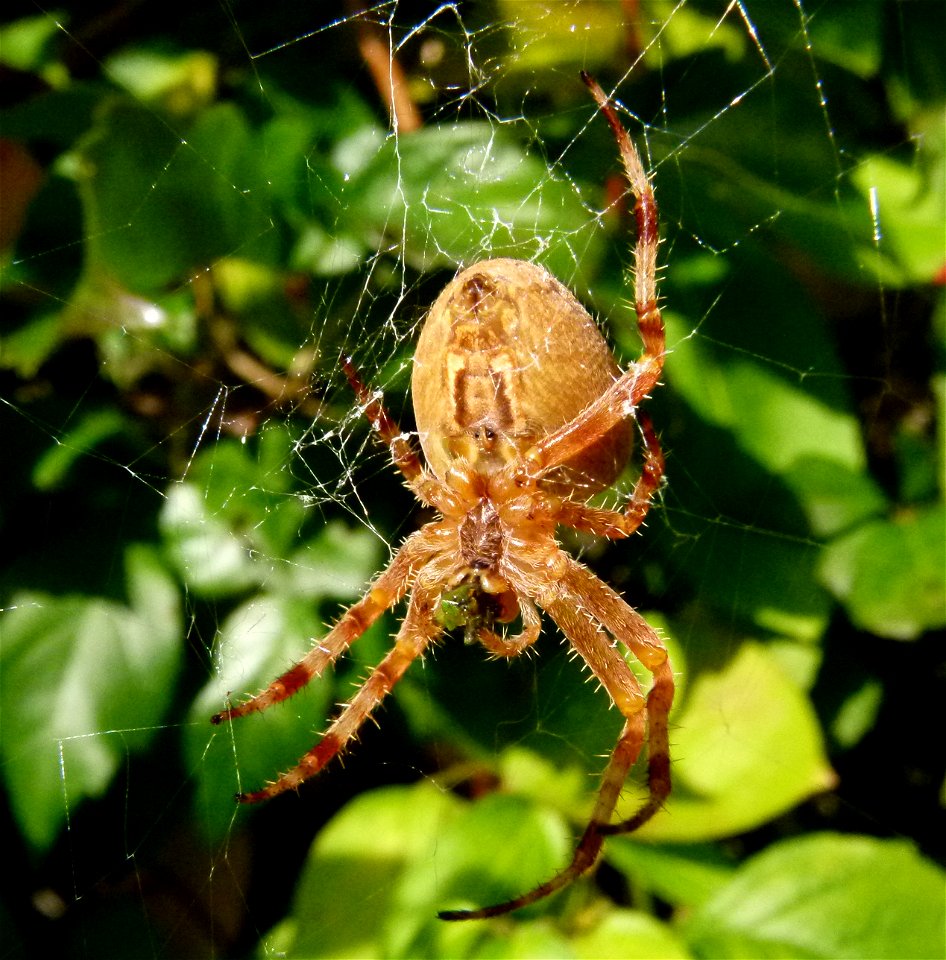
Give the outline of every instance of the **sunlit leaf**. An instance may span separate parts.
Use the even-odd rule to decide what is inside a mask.
[[[111,408],[95,411],[90,411],[78,419],[77,423],[61,437],[58,443],[50,447],[36,463],[33,472],[33,482],[39,490],[50,490],[65,482],[75,462],[104,441],[127,430],[130,422],[117,410]]]
[[[683,942],[668,926],[647,914],[628,910],[616,910],[607,914],[599,924],[589,931],[581,933],[570,942],[576,957],[582,960],[688,960],[692,955]]]
[[[597,227],[568,181],[551,178],[547,166],[525,150],[510,136],[484,123],[464,123],[418,131],[410,136],[388,140],[371,165],[362,172],[351,200],[364,228],[402,244],[406,259],[420,269],[452,267],[499,255],[538,260],[559,276],[572,279],[578,270],[589,270],[599,252]]]
[[[745,643],[727,664],[717,671],[700,673],[690,680],[687,698],[672,725],[674,791],[663,812],[638,832],[637,837],[658,840],[696,841],[722,837],[760,825],[808,797],[833,785],[835,778],[825,756],[820,728],[810,703],[763,646]]]
[[[887,275],[888,282],[930,282],[943,265],[944,253],[942,222],[946,192],[942,184],[944,168],[941,155],[936,175],[926,175],[914,165],[907,165],[887,156],[874,156],[860,164],[854,174],[854,180],[876,210],[878,239],[877,256],[888,251],[902,269],[902,277]],[[940,130],[932,136],[942,135]]]
[[[436,923],[435,914],[438,879],[433,860],[442,830],[460,814],[462,807],[453,796],[429,786],[414,788],[391,788],[370,793],[354,800],[324,828],[312,849],[296,895],[293,914],[301,920],[290,956],[362,958],[381,954],[383,941],[390,935],[404,936],[405,924],[411,937],[419,924]],[[427,912],[412,917],[395,909],[399,881],[408,866],[415,861],[427,867]],[[305,921],[317,916],[316,924]]]
[[[917,638],[924,630],[942,627],[946,622],[946,587],[943,576],[943,548],[946,529],[946,510],[940,505],[928,509],[913,511],[891,520],[878,520],[864,525],[831,543],[826,550],[821,565],[821,574],[824,581],[841,601],[855,624],[881,636],[907,640]]]
[[[946,877],[940,869],[920,857],[908,842],[831,834],[817,834],[778,843],[748,861],[720,893],[696,912],[685,928],[687,940],[700,956],[791,958],[929,958],[943,956],[943,932],[946,916],[943,893]]]
[[[721,851],[711,844],[696,845],[669,843],[639,843],[630,837],[615,837],[608,840],[606,851],[607,861],[627,874],[634,884],[655,894],[665,901],[690,907],[704,903],[726,885],[734,872],[734,863]]]

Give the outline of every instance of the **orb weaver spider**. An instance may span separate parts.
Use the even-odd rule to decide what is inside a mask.
[[[612,539],[628,537],[641,526],[663,476],[664,458],[650,419],[637,408],[658,383],[665,355],[665,334],[656,294],[657,206],[640,156],[601,87],[583,72],[582,77],[612,129],[636,205],[635,307],[644,352],[623,374],[591,317],[563,285],[534,263],[509,259],[484,260],[463,270],[444,289],[426,317],[412,364],[412,397],[425,465],[376,395],[365,387],[348,358],[342,365],[364,413],[416,497],[440,516],[409,536],[367,592],[299,662],[258,695],[211,718],[215,724],[266,709],[290,697],[326,669],[387,610],[407,597],[407,610],[393,646],[312,749],[270,785],[238,797],[243,804],[261,801],[298,787],[342,751],[412,663],[445,631],[442,606],[459,589],[467,598],[461,615],[468,639],[476,639],[495,657],[518,657],[538,639],[544,610],[595,675],[623,716],[625,723],[605,770],[593,813],[568,866],[532,891],[507,902],[479,909],[442,911],[445,920],[488,918],[524,907],[566,886],[595,865],[606,836],[636,830],[658,811],[671,791],[668,721],[675,683],[664,643],[638,612],[557,544],[554,531],[560,525]],[[623,512],[587,506],[589,495],[613,484],[629,455],[632,437],[629,420],[636,421],[643,443],[643,469]],[[649,799],[630,819],[611,823],[623,783],[647,742]],[[654,677],[645,696],[620,647],[631,652]],[[522,629],[515,636],[495,628],[520,618]]]

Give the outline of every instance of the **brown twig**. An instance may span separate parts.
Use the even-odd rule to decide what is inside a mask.
[[[355,25],[358,48],[379,93],[388,106],[392,127],[397,133],[409,133],[422,127],[421,115],[410,95],[407,77],[394,53],[389,36],[384,33],[380,24],[368,18],[358,0],[350,0],[347,4],[352,21]]]

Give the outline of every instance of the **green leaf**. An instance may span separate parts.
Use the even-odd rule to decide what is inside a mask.
[[[628,875],[635,886],[653,893],[669,903],[690,907],[704,903],[724,887],[733,874],[734,864],[719,850],[710,844],[700,845],[639,843],[630,837],[615,837],[608,840],[605,851],[607,861]]]
[[[821,537],[833,536],[873,516],[883,513],[888,507],[888,501],[877,483],[863,470],[826,457],[823,451],[815,455],[801,455],[784,473],[785,480],[802,501],[812,532]]]
[[[497,4],[498,22],[504,23],[511,54],[507,61],[510,71],[524,74],[522,82],[534,83],[536,71],[547,70],[550,80],[561,70],[566,76],[574,76],[580,67],[591,71],[595,65],[607,63],[620,52],[624,24],[620,8],[613,4],[585,4],[580,11],[582,42],[574,44],[576,12],[574,8],[532,0],[500,0]]]
[[[417,268],[428,271],[497,256],[539,260],[555,275],[573,279],[579,270],[590,273],[601,252],[598,227],[567,180],[553,179],[546,164],[502,130],[485,123],[469,123],[423,129],[404,137],[388,139],[373,161],[352,184],[350,199],[362,234],[391,235],[402,245],[405,258]]]
[[[501,933],[493,929],[465,954],[477,960],[536,960],[549,957],[571,957],[575,955],[568,941],[561,931],[550,923],[539,921],[517,923],[510,929]],[[429,952],[428,957],[452,955]],[[449,943],[460,939],[451,935]]]
[[[434,918],[437,876],[434,861],[441,831],[456,818],[462,808],[458,799],[427,784],[412,788],[396,787],[373,791],[353,800],[323,829],[312,848],[296,894],[292,913],[297,921],[297,936],[289,955],[297,957],[359,958],[386,955],[382,945],[391,935],[400,935],[400,927],[407,926],[411,937],[419,925],[440,923]],[[395,909],[399,881],[408,865],[416,860],[426,866],[428,887],[426,911],[410,917]],[[318,924],[307,922],[317,916]]]
[[[863,471],[865,459],[857,421],[848,397],[837,385],[823,384],[816,389],[791,367],[806,360],[787,352],[783,363],[769,340],[774,341],[780,349],[795,351],[798,337],[813,339],[820,372],[826,375],[841,371],[837,359],[820,329],[809,320],[801,331],[794,312],[783,308],[770,310],[759,330],[747,333],[727,323],[709,339],[685,336],[677,318],[668,317],[673,350],[666,369],[675,389],[683,395],[706,423],[732,429],[743,450],[773,473],[783,474],[802,460],[828,460],[854,471]],[[739,338],[730,344],[718,343],[717,337],[731,334]],[[745,350],[764,349],[767,345],[768,354],[746,355]]]
[[[380,566],[378,543],[368,531],[353,531],[339,523],[330,523],[313,539],[305,543],[273,572],[269,561],[244,566],[245,585],[252,584],[258,575],[264,589],[245,599],[222,623],[215,640],[214,673],[194,700],[190,714],[193,723],[185,730],[185,749],[198,786],[203,827],[212,836],[219,836],[234,816],[228,799],[235,793],[262,785],[290,766],[317,741],[329,715],[336,688],[334,677],[337,666],[309,683],[296,697],[263,713],[241,718],[222,728],[212,728],[209,721],[231,698],[238,701],[263,689],[292,663],[298,662],[327,631],[323,608],[326,600],[354,601]],[[370,636],[387,628],[383,620],[359,639],[356,653],[371,643]],[[220,529],[218,546],[224,557],[233,537]],[[222,579],[227,577],[226,560],[215,571]],[[221,558],[210,554],[202,567],[211,566]],[[241,568],[234,566],[232,576],[236,583]]]
[[[649,22],[643,17],[638,27],[649,37],[642,54],[654,70],[660,70],[671,65],[673,61],[717,50],[726,54],[728,60],[736,60],[745,55],[747,49],[746,36],[732,22],[709,15],[692,6],[676,7],[673,16],[664,21]]]
[[[466,804],[427,782],[415,786],[385,788],[360,796],[347,805],[322,831],[313,846],[293,904],[293,930],[280,930],[280,941],[292,957],[359,957],[532,956],[525,946],[558,955],[563,940],[549,928],[537,925],[514,936],[518,947],[509,946],[509,930],[490,940],[491,923],[446,923],[435,917],[438,910],[454,905],[480,905],[519,894],[550,876],[568,860],[570,839],[561,821],[514,797],[492,795],[474,804]]]
[[[682,459],[669,463],[670,495],[685,506],[671,517],[675,532],[693,537],[685,552],[676,548],[668,559],[685,575],[697,578],[701,595],[725,605],[728,617],[735,608],[746,621],[769,631],[810,641],[821,634],[831,613],[831,597],[816,574],[820,545],[814,537],[835,532],[885,509],[887,502],[875,484],[864,476],[866,462],[858,419],[837,375],[842,368],[822,328],[803,311],[804,320],[785,306],[783,298],[804,296],[795,284],[783,279],[777,300],[760,324],[753,315],[753,291],[743,290],[743,301],[720,306],[721,316],[695,336],[685,334],[678,318],[668,317],[670,352],[667,375],[686,404],[687,427],[679,442]],[[813,362],[799,351],[799,343],[809,344],[820,375],[815,383],[798,373]]]
[[[883,699],[883,686],[877,679],[865,679],[840,705],[830,725],[831,736],[835,743],[844,748],[849,748],[858,743],[875,724]]]
[[[138,100],[166,108],[171,114],[181,114],[208,106],[216,90],[218,69],[216,57],[205,51],[170,52],[153,48],[126,48],[108,58],[106,68],[110,78],[133,94]]]
[[[167,691],[173,687],[180,666],[183,638],[177,590],[152,548],[133,544],[125,553],[130,606],[95,597],[20,593],[4,616],[0,675],[3,769],[13,811],[31,845],[43,851],[53,843],[67,813],[86,797],[102,796],[129,750],[139,750],[150,741],[169,703]]]
[[[169,490],[160,517],[162,532],[172,559],[188,587],[201,596],[223,596],[242,591],[258,582],[262,578],[249,548],[235,537],[225,519],[212,515],[201,490],[194,484],[186,483]]]
[[[53,40],[61,28],[53,16],[43,15],[23,18],[11,23],[4,24],[0,31],[0,62],[19,71],[38,70],[44,65],[53,46]]]
[[[692,955],[678,936],[665,924],[642,912],[626,910],[615,910],[608,913],[591,931],[583,932],[573,938],[570,945],[576,957],[582,960],[688,960]]]
[[[28,323],[18,329],[4,335],[0,352],[0,367],[14,371],[24,379],[33,378],[52,353],[59,347],[62,336],[62,326],[58,313],[38,314]]]
[[[922,509],[912,510],[890,520],[878,520],[864,525],[831,543],[825,550],[820,566],[822,580],[844,605],[852,621],[859,627],[885,637],[906,640],[914,639],[925,631],[946,625],[946,587],[943,576],[943,546],[946,533],[946,506],[936,505]]]
[[[127,431],[130,425],[124,414],[114,407],[98,410],[91,410],[78,417],[77,421],[58,438],[58,442],[47,450],[36,462],[33,471],[33,482],[37,489],[49,491],[65,483],[74,464],[96,447],[111,438]]]
[[[820,729],[812,706],[799,688],[789,680],[770,651],[758,644],[746,643],[721,670],[702,672],[690,677],[687,699],[672,720],[674,790],[663,811],[634,836],[644,839],[694,842],[723,837],[761,825],[815,793],[830,788],[835,778],[825,756]],[[625,816],[642,800],[639,795],[622,809]]]
[[[215,729],[209,720],[231,700],[240,701],[264,688],[293,662],[301,659],[325,630],[314,598],[277,594],[259,594],[237,607],[221,624],[215,643],[215,672],[192,703],[184,740],[185,753],[196,783],[201,825],[209,837],[223,837],[236,812],[232,799],[235,793],[256,789],[290,767],[318,740],[331,708],[335,684],[331,673],[313,680],[290,702],[272,707],[264,714],[252,714]]]
[[[441,837],[438,853],[442,858],[438,880],[438,895],[442,909],[470,908],[504,901],[527,892],[565,867],[570,859],[572,839],[562,817],[521,798],[500,794],[493,794],[469,806]]]
[[[886,270],[882,275],[886,281],[902,284],[929,283],[942,267],[944,250],[943,225],[943,210],[946,203],[946,190],[943,186],[944,171],[941,157],[934,172],[925,172],[915,165],[907,165],[885,154],[866,158],[858,165],[852,176],[855,184],[876,211],[878,238],[874,257],[889,256],[903,271],[899,276]],[[929,131],[935,137],[942,137],[942,113],[939,114],[940,129]]]
[[[133,291],[154,290],[183,280],[225,254],[233,254],[271,230],[270,214],[256,202],[252,188],[258,184],[251,133],[242,114],[230,103],[204,110],[190,130],[176,130],[158,114],[117,96],[103,107],[75,162],[86,222],[87,282],[100,283],[102,275]]]
[[[686,938],[698,955],[707,957],[824,958],[892,958],[932,958],[944,956],[943,930],[946,917],[943,894],[946,877],[938,867],[920,857],[908,842],[823,833],[777,843],[748,861],[725,889],[695,913],[685,928]]]
[[[861,0],[856,4],[839,4],[826,6],[819,16],[811,18],[810,34],[805,43],[811,42],[817,50],[819,57],[832,61],[864,78],[873,77],[881,66],[884,26],[884,5],[882,0]]]
[[[273,577],[293,578],[296,574],[286,559],[299,540],[306,512],[302,498],[290,489],[291,473],[284,468],[292,453],[292,436],[282,427],[264,429],[255,443],[219,442],[201,451],[192,463],[187,480],[169,490],[160,519],[162,532],[171,554],[186,584],[203,596],[228,596],[258,584],[270,584]],[[355,551],[356,563],[363,563],[364,551]]]

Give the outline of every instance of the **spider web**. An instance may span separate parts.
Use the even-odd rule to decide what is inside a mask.
[[[671,354],[651,410],[668,454],[668,481],[641,537],[614,545],[566,534],[564,543],[664,631],[684,687],[674,729],[683,799],[671,826],[654,825],[651,841],[694,844],[755,830],[837,783],[832,768],[851,771],[852,788],[830,798],[846,815],[819,825],[908,835],[938,856],[927,821],[914,830],[894,803],[865,801],[859,744],[885,745],[874,724],[904,696],[867,661],[941,623],[938,597],[875,609],[847,584],[859,553],[844,537],[905,506],[921,514],[937,497],[932,350],[930,286],[943,268],[941,194],[930,188],[935,124],[909,101],[930,81],[910,55],[917,29],[904,3],[862,5],[853,42],[853,12],[799,1],[695,2],[306,5],[235,2],[193,12],[181,28],[149,0],[123,8],[61,13],[28,4],[5,39],[7,66],[46,86],[6,113],[4,135],[32,151],[4,156],[31,208],[4,214],[19,243],[5,264],[4,416],[17,465],[8,484],[8,534],[23,549],[5,572],[4,762],[17,864],[5,902],[28,917],[18,934],[87,955],[240,955],[283,921],[267,946],[331,950],[353,920],[328,909],[316,941],[290,920],[310,841],[347,802],[391,785],[420,784],[445,797],[488,795],[481,809],[552,837],[551,870],[566,859],[620,720],[551,630],[522,662],[495,664],[453,638],[410,672],[353,752],[292,801],[234,814],[229,798],[288,767],[388,646],[396,617],[367,632],[334,674],[270,715],[218,730],[206,722],[227,696],[253,692],[300,656],[427,516],[415,506],[357,408],[338,359],[347,355],[408,432],[411,351],[426,309],[456,269],[492,255],[542,262],[592,309],[623,364],[638,355],[630,276],[632,232],[615,144],[577,76],[585,68],[605,84],[653,174],[661,215],[661,288]],[[555,823],[495,800],[497,783],[524,803],[554,798]],[[409,837],[449,846],[447,809]],[[440,896],[456,896],[448,866],[431,858],[426,880]],[[932,669],[919,645],[897,665],[896,677]],[[634,464],[601,502],[614,507],[634,484]],[[766,753],[787,738],[800,744],[792,761]],[[893,108],[870,87],[884,69]],[[849,660],[852,635],[871,638],[868,651]],[[759,806],[738,799],[779,780]],[[905,758],[929,780],[943,771]],[[749,735],[771,721],[771,741]]]

